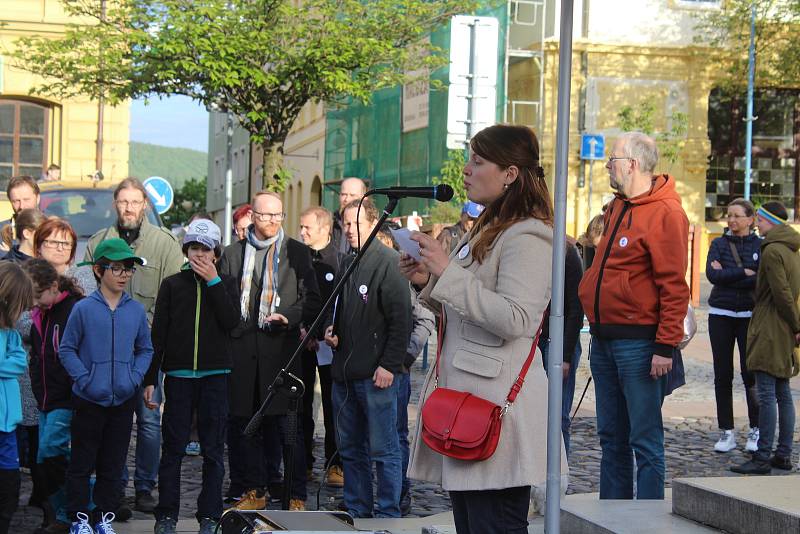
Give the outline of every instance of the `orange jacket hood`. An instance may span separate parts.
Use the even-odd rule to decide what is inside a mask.
[[[652,339],[656,342],[655,353],[669,357],[683,337],[683,320],[686,314],[689,298],[689,289],[685,279],[688,262],[688,221],[675,188],[675,179],[668,174],[654,176],[652,189],[646,193],[630,199],[618,194],[606,209],[604,232],[597,249],[593,263],[586,272],[579,287],[579,295],[594,335],[611,338]]]

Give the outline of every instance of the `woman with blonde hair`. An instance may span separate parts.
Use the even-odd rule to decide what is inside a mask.
[[[518,396],[503,417],[497,448],[489,458],[479,461],[459,460],[436,452],[422,441],[420,420],[410,459],[409,477],[440,483],[450,494],[458,534],[526,533],[531,487],[546,481],[546,457],[547,383],[540,352],[532,347],[550,299],[553,220],[552,203],[540,164],[538,140],[528,127],[497,125],[482,130],[471,141],[471,155],[462,173],[469,200],[487,206],[471,231],[462,238],[449,258],[435,239],[416,232],[413,237],[420,245],[420,262],[404,254],[399,265],[404,275],[417,285],[425,285],[420,298],[441,315],[442,331],[437,364],[432,366],[422,391],[420,407],[438,386],[472,394],[503,407],[511,387],[533,349],[534,358]],[[561,462],[566,467],[563,449]]]

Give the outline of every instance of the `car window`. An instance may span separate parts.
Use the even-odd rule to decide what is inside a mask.
[[[98,231],[114,224],[116,220],[116,212],[113,206],[113,191],[101,189],[59,189],[41,191],[40,208],[45,214],[62,218],[68,221],[75,231],[79,238],[87,238]],[[146,212],[149,222],[157,226],[161,226],[160,220],[149,207]]]

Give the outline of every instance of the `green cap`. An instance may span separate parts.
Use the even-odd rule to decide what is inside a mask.
[[[129,245],[122,238],[112,238],[101,241],[94,250],[94,262],[88,261],[78,264],[79,266],[97,264],[101,263],[101,260],[112,261],[121,261],[132,260],[141,265],[145,263],[144,259],[135,255]]]

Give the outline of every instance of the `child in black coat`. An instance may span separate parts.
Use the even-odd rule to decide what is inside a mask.
[[[215,264],[221,253],[219,227],[209,220],[197,219],[190,224],[183,242],[183,250],[189,261],[180,272],[165,279],[159,289],[152,329],[154,357],[145,381],[145,400],[152,393],[160,368],[165,374],[164,388],[166,397],[162,422],[163,445],[159,471],[159,502],[155,511],[157,532],[174,533],[180,506],[180,475],[181,463],[190,435],[193,412],[196,411],[203,465],[203,485],[198,499],[196,517],[200,523],[200,534],[212,534],[222,514],[222,487],[224,472],[223,456],[228,412],[228,375],[232,369],[229,335],[239,321],[236,279],[226,276],[222,278],[217,272]]]

